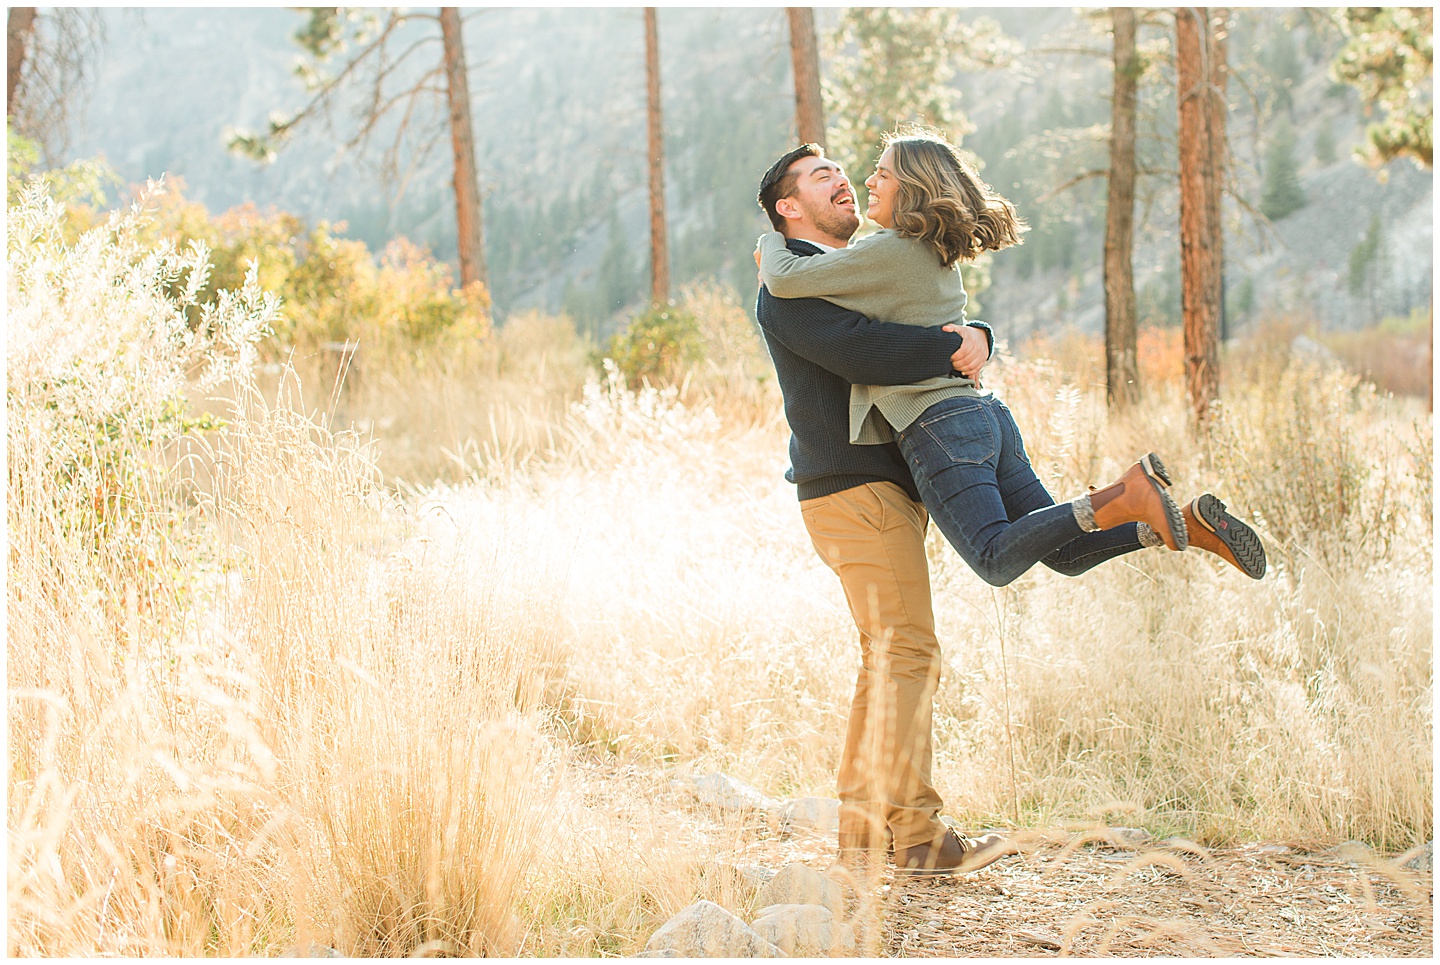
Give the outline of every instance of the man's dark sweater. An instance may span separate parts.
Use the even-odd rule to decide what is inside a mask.
[[[762,286],[757,297],[757,318],[776,369],[792,436],[790,446],[791,467],[785,478],[796,484],[800,501],[827,495],[867,483],[893,482],[918,501],[919,493],[896,444],[853,445],[848,441],[850,384],[903,385],[952,373],[950,357],[960,346],[961,336],[943,330],[875,321],[818,298],[781,299],[773,296]],[[822,253],[821,249],[805,241],[790,239],[786,247],[804,257]]]

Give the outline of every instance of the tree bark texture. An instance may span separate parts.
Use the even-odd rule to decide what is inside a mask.
[[[1111,8],[1114,40],[1112,115],[1105,246],[1103,267],[1106,308],[1107,399],[1112,408],[1125,409],[1138,401],[1140,394],[1137,354],[1136,310],[1132,256],[1136,173],[1135,141],[1136,127],[1136,100],[1140,63],[1136,50],[1136,18],[1133,8]]]
[[[22,72],[30,37],[33,30],[37,8],[13,7],[9,9],[7,23],[7,116],[13,117],[15,110],[15,95]]]
[[[1209,157],[1212,166],[1206,180],[1208,205],[1213,236],[1216,295],[1217,343],[1227,337],[1224,279],[1225,258],[1222,202],[1229,172],[1228,143],[1226,121],[1228,113],[1228,31],[1230,19],[1230,8],[1214,8],[1209,22],[1210,30],[1208,35],[1209,99],[1208,131],[1211,149]]]
[[[825,118],[821,91],[820,68],[813,8],[787,8],[789,22],[792,60],[796,99],[796,122],[799,141],[825,146]]]
[[[652,304],[664,305],[668,299],[669,281],[668,247],[666,233],[663,134],[660,87],[660,72],[656,8],[646,7],[644,11],[647,89],[647,124],[649,167],[650,218],[652,277]]]
[[[460,16],[457,7],[441,7],[440,13],[448,94],[450,127],[454,161],[454,183],[461,285],[465,287],[477,281],[488,288],[488,275],[484,253],[482,213],[466,65]]]
[[[1210,38],[1209,11],[1205,8],[1176,8],[1176,45],[1179,159],[1182,308],[1186,391],[1197,424],[1203,424],[1219,392],[1218,334],[1221,288],[1220,228],[1216,195],[1223,166],[1215,159],[1224,148],[1217,144],[1212,99],[1221,96],[1213,88],[1215,47]]]

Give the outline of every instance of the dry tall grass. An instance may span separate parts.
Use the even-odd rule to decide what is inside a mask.
[[[723,768],[773,794],[830,793],[856,657],[840,587],[810,551],[789,484],[779,399],[741,309],[711,288],[687,295],[712,337],[708,362],[673,390],[583,377],[583,349],[563,323],[537,318],[512,322],[505,355],[405,375],[372,363],[328,425],[370,419],[359,434],[325,427],[303,414],[331,405],[323,387],[303,404],[291,376],[260,391],[232,364],[273,309],[256,290],[211,310],[209,328],[172,325],[185,294],[122,229],[70,248],[38,230],[54,212],[38,197],[11,213],[8,432],[9,953],[263,955],[315,940],[359,956],[424,953],[586,955],[634,952],[660,922],[701,894],[738,909],[747,897],[704,871],[733,847],[740,829],[703,830],[636,793],[684,772]],[[1061,360],[1003,361],[990,376],[1016,413],[1039,471],[1060,497],[1106,481],[1146,447],[1163,452],[1184,495],[1211,488],[1254,519],[1270,545],[1272,573],[1256,585],[1211,559],[1152,550],[1071,581],[1039,569],[970,609],[981,583],[932,535],[937,611],[949,666],[937,706],[937,776],[952,813],[968,824],[1061,822],[1103,813],[1214,843],[1261,837],[1315,843],[1353,837],[1396,851],[1431,835],[1430,422],[1339,372],[1302,370],[1258,349],[1232,362],[1224,415],[1209,442],[1190,440],[1178,387],[1158,377],[1135,416],[1110,417],[1095,386]],[[226,425],[200,430],[173,407],[199,361],[236,376],[228,392],[204,402]],[[126,338],[99,338],[127,318]]]

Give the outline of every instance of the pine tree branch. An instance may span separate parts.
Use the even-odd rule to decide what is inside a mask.
[[[444,93],[441,89],[424,86],[430,81],[443,74],[443,67],[436,67],[425,74],[412,86],[392,96],[382,103],[376,98],[372,99],[371,107],[366,110],[361,128],[345,145],[345,149],[349,150],[364,143],[380,121],[397,104],[403,100],[409,101],[397,130],[396,143],[402,138],[412,118],[416,102],[421,95],[427,93]],[[376,90],[377,96],[380,90],[377,86]]]
[[[1111,56],[1111,51],[1098,48],[1056,46],[1058,47],[1038,47],[1027,50],[1026,54],[1039,55],[1055,55],[1059,56],[1072,55],[1091,56],[1108,60]]]
[[[438,42],[440,38],[433,35],[428,35],[417,40],[398,56],[392,60],[388,60],[377,75],[375,80],[377,86],[392,72],[400,66],[410,55],[423,46]]]
[[[1109,174],[1108,169],[1101,168],[1088,170],[1070,179],[1035,199],[1037,204],[1051,201],[1066,191],[1086,181],[1098,179],[1108,179]],[[1136,176],[1162,176],[1170,178],[1175,177],[1177,173],[1175,169],[1167,169],[1136,166]]]
[[[312,98],[301,110],[282,123],[273,125],[266,140],[277,145],[290,136],[299,124],[328,108],[330,99],[339,88],[370,56],[383,47],[389,37],[402,21],[400,17],[392,12],[385,26],[377,37],[368,44],[355,56],[351,57],[339,73],[321,84]]]

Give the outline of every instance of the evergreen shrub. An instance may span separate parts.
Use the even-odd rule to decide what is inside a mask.
[[[703,341],[698,320],[694,314],[669,303],[650,309],[632,318],[625,328],[611,338],[605,354],[612,359],[628,383],[673,384],[683,379],[687,367],[701,358]]]

